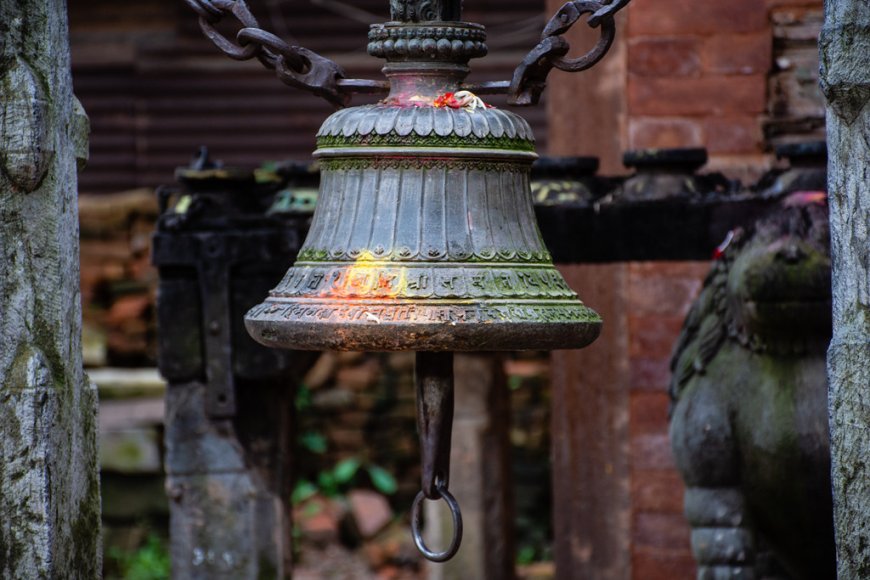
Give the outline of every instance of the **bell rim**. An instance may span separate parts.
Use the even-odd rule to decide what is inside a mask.
[[[540,301],[535,305],[544,310],[568,306],[574,313],[576,320],[492,320],[484,322],[456,320],[430,320],[426,321],[382,320],[373,315],[337,321],[288,319],[279,312],[284,307],[318,308],[320,301],[301,300],[278,303],[269,300],[249,311],[244,320],[247,331],[254,340],[268,347],[296,350],[316,350],[388,352],[403,351],[451,351],[464,352],[580,349],[592,343],[600,334],[602,320],[596,312],[579,301]],[[454,302],[456,308],[487,308],[504,306],[503,301],[480,301]],[[442,300],[437,304],[420,301],[414,307],[443,306]],[[366,308],[366,303],[347,303],[348,308]],[[385,301],[384,308],[403,306],[403,304]],[[368,305],[376,312],[376,306]]]

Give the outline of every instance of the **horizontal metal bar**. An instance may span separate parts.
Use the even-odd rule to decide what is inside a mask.
[[[469,91],[478,95],[506,94],[510,87],[510,81],[491,81],[475,84],[463,84],[461,89]]]
[[[337,81],[338,89],[342,92],[348,93],[369,94],[374,94],[385,93],[389,91],[390,85],[388,81],[379,81],[364,79],[340,79]]]

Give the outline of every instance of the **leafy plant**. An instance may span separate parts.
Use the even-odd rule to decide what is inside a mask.
[[[303,433],[300,438],[300,444],[309,451],[316,454],[322,454],[326,452],[327,448],[327,442],[325,437],[320,433],[309,431],[310,432]]]
[[[134,551],[122,550],[116,546],[109,549],[106,557],[112,561],[120,573],[119,577],[125,580],[163,580],[169,578],[170,568],[170,560],[168,550],[164,539],[154,533],[150,533],[141,547]]]
[[[296,391],[295,401],[294,401],[297,411],[304,411],[312,406],[312,394],[310,388],[304,384],[299,384]]]
[[[371,464],[366,467],[369,477],[375,489],[384,494],[391,495],[395,493],[398,487],[396,479],[388,472],[379,466]]]
[[[337,497],[342,495],[357,482],[357,477],[362,473],[366,473],[373,487],[378,491],[386,495],[390,495],[396,492],[398,486],[394,477],[382,467],[363,461],[356,457],[342,459],[332,468],[321,471],[317,476],[316,483],[306,480],[298,481],[292,493],[291,500],[295,505],[303,502],[317,493],[320,493],[328,497]]]
[[[536,560],[536,551],[535,547],[529,545],[525,545],[520,548],[517,552],[516,560],[518,565],[525,565],[530,564]]]
[[[314,484],[307,480],[298,480],[291,495],[291,501],[294,505],[299,504],[310,498],[318,492],[318,488]]]
[[[358,480],[361,473],[366,473],[373,488],[385,495],[391,495],[397,491],[398,485],[395,477],[382,467],[356,457],[350,457],[337,462],[334,466],[320,471],[312,478],[298,480],[291,495],[291,501],[295,504],[301,504],[317,493],[330,497],[339,497],[356,485],[361,484]],[[314,430],[309,430],[302,433],[298,440],[301,448],[316,455],[324,455],[328,449],[328,442],[324,435]],[[313,397],[311,388],[301,383],[297,388],[294,404],[297,411],[301,413],[313,406]]]

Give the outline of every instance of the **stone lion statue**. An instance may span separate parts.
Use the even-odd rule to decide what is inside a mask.
[[[700,579],[741,578],[762,579],[823,580],[835,578],[825,356],[831,333],[830,249],[826,199],[822,192],[790,194],[774,211],[747,230],[735,230],[721,247],[700,295],[687,316],[672,359],[670,435],[676,462],[686,484],[685,513],[692,528],[691,541]]]

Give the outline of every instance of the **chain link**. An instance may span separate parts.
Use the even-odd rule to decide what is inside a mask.
[[[350,96],[339,90],[339,81],[345,78],[345,73],[336,63],[302,47],[292,46],[273,34],[260,28],[257,21],[243,0],[183,0],[187,5],[198,14],[200,27],[205,36],[223,53],[234,60],[248,60],[256,58],[268,69],[275,70],[278,77],[284,83],[313,93],[340,107],[348,104]],[[241,25],[234,41],[227,38],[215,27],[227,17],[231,17]]]
[[[613,15],[627,4],[630,0],[613,0],[609,2],[601,2],[594,0],[572,0],[563,5],[545,26],[540,43],[528,53],[516,70],[507,90],[509,104],[524,106],[537,103],[546,85],[546,78],[553,67],[568,72],[577,72],[585,70],[596,64],[609,50],[615,37],[616,29]],[[563,35],[585,14],[591,15],[586,22],[593,28],[600,27],[600,38],[594,47],[585,54],[577,58],[565,58],[571,47]]]

